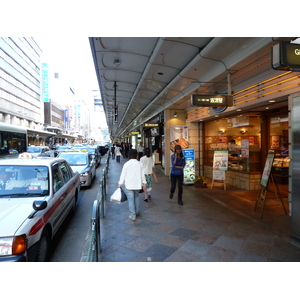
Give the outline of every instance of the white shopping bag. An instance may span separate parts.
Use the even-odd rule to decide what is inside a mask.
[[[110,199],[110,201],[117,202],[121,202],[122,195],[121,192],[121,188],[117,188],[116,190],[112,195]]]

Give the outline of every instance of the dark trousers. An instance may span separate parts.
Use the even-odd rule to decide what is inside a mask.
[[[119,164],[120,162],[120,158],[121,156],[120,155],[116,155],[116,160]]]
[[[171,186],[170,193],[174,194],[176,187],[176,183],[178,180],[178,200],[182,200],[182,195],[183,191],[182,187],[183,185],[183,174],[179,175],[175,175],[171,173]]]
[[[143,158],[143,152],[138,152],[138,159],[139,161],[142,156]]]

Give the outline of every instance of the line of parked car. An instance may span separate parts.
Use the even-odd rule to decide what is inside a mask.
[[[0,261],[47,261],[51,241],[67,215],[75,210],[79,192],[82,187],[90,187],[96,175],[96,169],[101,163],[101,154],[97,147],[75,147],[59,151],[56,157],[48,157],[49,147],[42,146],[38,147],[29,147],[27,152],[20,154],[18,158],[0,160]]]

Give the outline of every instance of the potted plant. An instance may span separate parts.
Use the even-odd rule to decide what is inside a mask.
[[[199,175],[201,176],[197,176],[194,181],[194,185],[197,187],[207,188],[207,184],[206,179],[204,175]]]

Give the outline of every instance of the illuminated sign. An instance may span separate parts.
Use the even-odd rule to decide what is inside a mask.
[[[300,44],[293,44],[285,42],[282,42],[272,47],[272,68],[276,70],[299,71],[300,71]]]
[[[42,66],[42,71],[43,89],[43,94],[44,102],[50,102],[49,93],[49,80],[48,67],[48,63],[43,63]]]
[[[224,95],[197,95],[193,94],[192,96],[191,94],[191,106],[215,106],[213,107],[220,106],[233,106],[233,98],[232,96]]]
[[[144,123],[144,127],[157,127],[160,125],[157,123]]]
[[[140,132],[131,132],[132,135],[136,135],[141,133]]]

